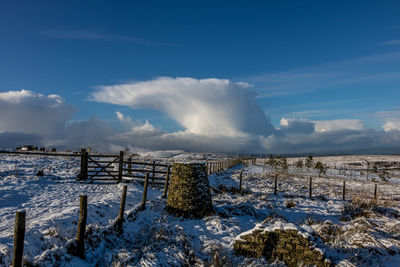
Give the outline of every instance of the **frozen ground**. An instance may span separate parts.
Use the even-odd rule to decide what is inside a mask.
[[[120,235],[113,232],[112,223],[117,216],[122,185],[112,184],[92,184],[76,181],[79,163],[78,159],[58,158],[31,156],[0,156],[0,266],[9,266],[11,262],[15,210],[22,208],[27,211],[27,226],[24,251],[25,262],[31,266],[186,266],[190,265],[205,266],[221,264],[227,266],[266,266],[266,259],[248,259],[234,255],[233,243],[237,235],[254,227],[256,223],[278,217],[296,224],[307,223],[318,234],[325,243],[322,248],[333,263],[342,266],[400,266],[400,234],[399,205],[400,195],[398,171],[395,167],[381,178],[379,173],[366,172],[359,164],[347,165],[352,162],[365,162],[367,156],[317,158],[330,166],[327,173],[320,178],[315,170],[297,169],[293,166],[289,167],[288,173],[279,174],[277,197],[273,193],[273,177],[276,171],[258,161],[256,165],[244,167],[243,184],[245,192],[242,196],[233,189],[238,187],[240,166],[223,173],[209,176],[216,214],[200,220],[176,218],[169,215],[164,211],[165,201],[159,188],[151,188],[148,195],[147,210],[138,212],[138,206],[141,200],[143,187],[139,184],[129,182],[124,225],[124,232]],[[86,259],[82,260],[67,253],[67,246],[75,238],[80,194],[88,194],[88,221],[86,243]],[[386,157],[368,156],[368,161],[381,161],[400,162],[400,157]],[[313,200],[308,198],[308,178],[313,176]],[[347,187],[347,201],[342,201],[342,183],[345,178]],[[374,180],[378,185],[378,201],[373,200]],[[44,176],[39,177],[34,174],[44,168]],[[275,267],[284,263],[274,262]],[[289,164],[298,160],[289,160]]]

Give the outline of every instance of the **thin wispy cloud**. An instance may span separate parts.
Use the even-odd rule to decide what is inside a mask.
[[[367,84],[385,82],[389,81],[400,80],[400,72],[393,72],[393,66],[400,66],[400,52],[394,52],[377,54],[355,58],[347,60],[325,63],[282,72],[269,73],[247,77],[242,77],[241,79],[257,84],[259,91],[258,99],[282,95],[287,95],[300,94],[318,90],[323,90],[358,84]]]
[[[46,37],[55,39],[82,40],[86,40],[109,41],[123,41],[132,43],[140,45],[157,46],[166,46],[170,45],[170,44],[148,40],[140,37],[127,35],[113,34],[108,33],[99,31],[80,29],[76,30],[49,29],[47,30],[43,30],[36,32],[39,34]]]
[[[390,40],[380,43],[380,45],[400,45],[400,39],[396,39],[394,40]]]

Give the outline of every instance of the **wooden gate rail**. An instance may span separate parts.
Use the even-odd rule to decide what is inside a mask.
[[[81,158],[81,170],[78,176],[80,180],[90,179],[91,180],[112,181],[122,182],[122,180],[131,180],[131,178],[143,179],[146,177],[140,174],[149,173],[152,184],[164,184],[168,174],[167,169],[171,166],[167,164],[157,163],[154,160],[152,163],[148,162],[132,161],[130,157],[124,160],[124,152],[122,151],[117,155],[94,154],[89,156],[86,149],[82,149],[80,154]],[[109,160],[105,158],[113,158]],[[116,165],[119,164],[116,169]]]
[[[116,157],[114,160],[110,161],[97,161],[90,156],[87,156],[88,163],[93,163],[97,166],[89,166],[88,164],[88,168],[98,168],[98,170],[86,170],[92,174],[88,174],[88,179],[90,179],[94,180],[93,178],[97,176],[97,177],[101,177],[103,176],[99,173],[105,173],[107,174],[115,180],[119,180],[118,179],[117,175],[114,174],[119,172],[117,171],[108,170],[108,168],[111,168],[113,163],[116,163],[119,159],[119,157]],[[102,164],[108,164],[106,165],[100,165]]]
[[[126,164],[139,165],[143,165],[152,166],[155,164],[153,163],[146,162],[134,161],[125,161],[122,163]],[[156,166],[163,167],[168,167],[169,165],[167,164],[155,163]]]

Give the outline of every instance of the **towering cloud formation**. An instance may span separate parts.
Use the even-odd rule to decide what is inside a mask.
[[[241,137],[251,134],[258,135],[268,135],[274,132],[274,129],[260,107],[255,98],[255,93],[250,90],[251,85],[244,83],[234,83],[228,80],[215,79],[172,78],[162,77],[154,80],[127,84],[101,87],[100,90],[94,93],[93,97],[95,101],[122,105],[137,109],[144,108],[149,108],[159,110],[167,114],[186,128],[188,133],[209,136],[218,136]]]

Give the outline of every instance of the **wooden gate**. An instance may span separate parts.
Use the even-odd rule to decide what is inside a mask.
[[[90,156],[86,151],[86,149],[82,149],[81,154],[81,171],[78,177],[80,180],[84,180],[113,181],[119,182],[126,181],[136,181],[143,182],[145,178],[145,174],[148,173],[153,185],[164,185],[171,171],[171,166],[168,164],[159,163],[155,161],[151,162],[145,162],[133,161],[131,156],[126,160],[124,160],[124,152],[122,151],[117,155],[94,154]]]
[[[89,180],[102,180],[104,181],[109,180],[118,181],[120,180],[119,175],[119,162],[120,156],[108,156],[102,155],[100,158],[99,155],[91,155],[93,156],[87,155],[88,164],[87,175]],[[117,168],[115,167],[118,163]]]

